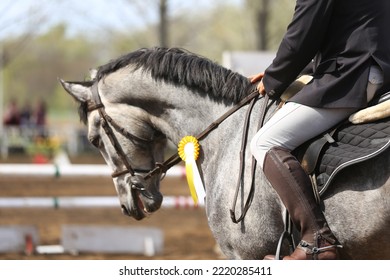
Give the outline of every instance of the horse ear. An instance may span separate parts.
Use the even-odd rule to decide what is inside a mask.
[[[90,79],[93,80],[97,77],[97,73],[98,73],[97,69],[90,69],[89,71],[90,75]]]
[[[81,102],[85,102],[91,99],[91,95],[92,95],[91,91],[91,87],[90,83],[80,82],[67,82],[61,79],[59,79],[59,81],[64,89],[69,93],[72,97]]]

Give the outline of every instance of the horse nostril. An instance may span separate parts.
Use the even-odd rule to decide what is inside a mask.
[[[125,216],[126,215],[130,216],[130,214],[128,210],[125,205],[122,204],[121,206],[122,212]]]

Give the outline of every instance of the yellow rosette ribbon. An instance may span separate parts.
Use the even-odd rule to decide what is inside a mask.
[[[200,150],[200,146],[198,141],[195,137],[191,136],[186,136],[178,143],[178,153],[181,159],[185,161],[186,175],[187,180],[192,198],[193,198],[195,205],[199,203],[204,204],[205,191],[199,172],[196,161],[199,155]]]

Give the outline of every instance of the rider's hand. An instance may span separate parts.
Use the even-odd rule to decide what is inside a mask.
[[[255,75],[249,77],[251,83],[255,83],[259,81],[260,81],[258,85],[257,84],[257,89],[260,94],[261,95],[265,95],[266,93],[264,85],[262,81],[262,79],[264,76],[264,72],[262,72]]]

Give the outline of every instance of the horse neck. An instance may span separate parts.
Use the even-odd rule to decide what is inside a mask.
[[[167,108],[168,108],[163,115],[156,119],[156,123],[159,127],[168,128],[164,130],[164,132],[170,140],[176,143],[184,136],[189,135],[197,136],[198,135],[220,116],[229,109],[229,107],[212,101],[210,99],[201,97],[197,94],[192,92],[185,88],[181,89],[178,89],[180,92],[169,97]],[[171,91],[168,86],[168,91],[170,94]]]

